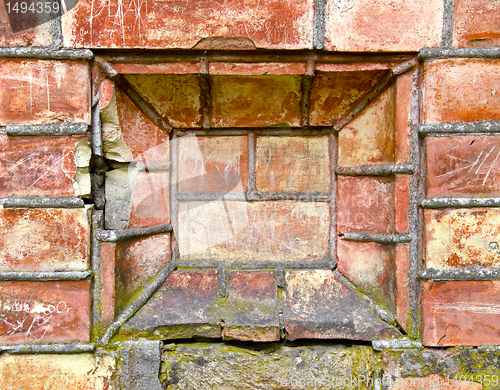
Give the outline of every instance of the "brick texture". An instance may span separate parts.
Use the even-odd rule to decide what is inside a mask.
[[[46,23],[39,26],[14,33],[10,25],[10,24],[6,7],[0,7],[0,45],[5,46],[49,46],[52,42],[50,23]]]
[[[500,44],[500,33],[498,27],[500,23],[500,2],[497,0],[493,0],[485,2],[478,0],[456,0],[455,4],[454,21],[453,41],[455,47],[472,47],[496,45]]]

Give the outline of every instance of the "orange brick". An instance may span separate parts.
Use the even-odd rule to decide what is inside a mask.
[[[92,1],[88,0],[80,0],[75,9],[62,17],[64,38],[70,46],[85,47],[127,47],[192,48],[203,38],[218,37],[200,42],[197,48],[251,49],[256,47],[280,49],[295,49],[312,48],[313,30],[313,0],[300,1],[280,0],[263,0],[256,7],[254,3],[217,0],[208,3],[204,0],[188,1],[170,1],[149,0],[138,3],[131,1],[117,3],[107,0]],[[222,41],[223,37],[232,38],[227,42]]]
[[[90,322],[90,281],[81,281],[79,282],[0,282],[1,319],[0,324],[0,344],[64,342],[85,342],[89,340]]]
[[[410,175],[397,175],[395,183],[395,229],[397,233],[405,233],[409,232],[409,209],[410,193],[409,189],[410,183]]]
[[[47,23],[41,24],[38,26],[14,33],[11,28],[6,7],[0,7],[0,45],[5,46],[49,46],[52,42],[51,24]]]
[[[398,77],[396,84],[396,99],[395,124],[395,149],[396,163],[406,163],[410,162],[411,155],[410,138],[410,133],[411,129],[410,124],[410,107],[412,90],[411,92],[412,73],[408,73]]]
[[[396,285],[396,308],[397,320],[401,327],[406,331],[408,330],[408,325],[410,310],[410,305],[409,274],[409,249],[410,249],[408,244],[398,244],[396,247],[396,275],[395,279]]]
[[[111,325],[114,319],[115,309],[115,259],[116,245],[115,243],[103,242],[101,248],[101,282],[102,286],[101,301],[101,316],[102,326],[105,327]]]
[[[453,43],[455,47],[472,47],[496,45],[500,44],[500,32],[498,27],[500,24],[500,3],[496,0],[487,1],[475,0],[455,0],[454,19]]]
[[[439,46],[441,42],[443,11],[443,1],[437,0],[424,0],[416,2],[401,0],[388,1],[384,0],[364,0],[352,2],[348,1],[341,2],[333,0],[326,0],[326,17],[325,46],[327,50],[342,51],[417,51],[423,47]]]
[[[0,208],[0,271],[61,271],[84,270],[88,269],[89,237],[89,221],[86,209],[6,209]]]
[[[90,75],[88,64],[84,62],[68,61],[60,61],[4,59],[0,61],[0,125],[13,124],[39,124],[49,122],[60,122],[64,120],[72,122],[84,122],[90,124]]]
[[[84,140],[85,136],[63,137],[12,137],[0,136],[0,197],[15,196],[74,196],[72,180],[76,172],[76,166],[74,153],[77,142]]]
[[[453,122],[462,121],[468,122],[484,120],[500,120],[500,101],[498,87],[498,80],[500,76],[500,61],[483,59],[452,59],[450,60],[435,60],[424,65],[424,73],[423,94],[424,108],[423,112],[425,123],[433,124],[445,121]]]

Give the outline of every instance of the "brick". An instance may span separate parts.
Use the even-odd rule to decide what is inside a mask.
[[[0,271],[75,271],[88,269],[89,263],[89,218],[87,214],[88,209],[8,209],[0,208]]]
[[[339,146],[339,157],[338,164],[341,166],[358,166],[393,163],[395,158],[394,154],[395,150],[394,140],[395,136],[394,122],[395,108],[395,101],[394,96],[395,90],[392,85],[374,101],[370,104],[355,118],[340,131],[338,140]]]
[[[396,383],[389,390],[426,390],[432,388],[438,388],[444,390],[472,390],[481,389],[484,387],[479,383],[475,383],[471,381],[461,381],[454,378],[443,378],[438,375],[429,375],[431,376],[417,377],[404,377],[397,378]]]
[[[334,272],[329,270],[309,270],[305,271],[286,271],[284,321],[287,338],[293,340],[303,338],[371,340],[399,334],[396,330],[379,319],[368,306],[358,293],[348,289]]]
[[[394,190],[395,192],[394,180],[390,178],[364,177],[338,177],[338,229],[339,233],[344,233],[350,231],[366,231],[378,233],[393,233],[395,224]]]
[[[430,137],[426,139],[425,146],[427,157],[427,170],[426,191],[428,197],[463,197],[486,196],[496,197],[500,195],[500,136],[461,136],[459,137]]]
[[[410,261],[409,244],[398,244],[395,249],[396,263],[395,285],[397,293],[396,296],[396,315],[397,321],[404,331],[408,331],[409,316],[411,307],[410,306]]]
[[[276,341],[280,340],[280,332],[278,314],[278,297],[275,271],[231,271],[228,276],[227,297],[225,302],[224,315],[224,339],[236,339],[244,341]]]
[[[338,270],[351,281],[361,290],[375,300],[391,310],[396,312],[395,302],[396,298],[395,273],[395,256],[394,249],[390,246],[373,243],[352,242],[343,240],[339,240],[337,249],[338,263]]]
[[[132,63],[120,63],[114,62],[113,65],[114,69],[119,73],[124,74],[154,74],[158,75],[163,74],[197,74],[200,70],[200,63],[164,63],[152,64],[140,63],[136,64]]]
[[[328,137],[258,137],[256,144],[256,185],[258,191],[271,192],[329,192],[330,177],[329,144]]]
[[[1,281],[0,286],[1,311],[0,318],[0,344],[9,344],[40,343],[57,342],[61,343],[74,342],[89,342],[90,320],[90,281],[68,282],[5,282]]]
[[[365,0],[353,2],[340,2],[333,0],[327,0],[326,4],[325,37],[325,46],[326,50],[343,51],[417,51],[423,47],[439,46],[441,42],[443,4],[443,0],[424,0],[416,2],[410,2],[403,0],[388,1],[384,0]]]
[[[459,281],[437,282],[428,281],[423,283],[422,301],[423,335],[423,343],[428,346],[459,346],[496,345],[500,343],[499,335],[500,331],[500,314],[498,310],[500,299],[500,281]]]
[[[151,334],[161,339],[172,338],[189,338],[196,335],[207,337],[221,337],[220,322],[220,304],[217,300],[217,270],[201,270],[199,271],[176,271],[169,276],[166,281],[147,303],[124,327],[125,333],[140,334],[140,330],[146,330]]]
[[[371,89],[375,84],[386,72],[386,70],[370,70],[364,71],[360,70],[346,71],[317,71],[313,83],[311,93],[311,101],[310,124],[316,126],[330,126],[349,112],[355,105],[356,101]],[[317,68],[323,64],[317,64]]]
[[[103,329],[113,323],[115,311],[115,266],[116,260],[115,256],[116,252],[116,243],[103,242],[101,245],[101,284],[102,288],[101,297],[101,308],[100,310],[102,325]]]
[[[411,161],[411,156],[410,135],[411,129],[410,116],[411,108],[412,86],[412,73],[408,73],[401,76],[399,76],[396,82],[396,103],[397,101],[395,112],[395,157],[396,163],[407,163]]]
[[[219,127],[264,127],[277,125],[286,126],[300,126],[301,76],[293,75],[235,76],[211,76],[212,104],[212,126]]]
[[[433,124],[445,121],[453,122],[462,121],[468,122],[486,120],[500,120],[500,105],[499,92],[497,87],[500,74],[500,61],[483,59],[453,59],[449,60],[435,60],[424,65],[423,97],[424,106],[423,113],[424,123]]]
[[[498,27],[500,24],[500,10],[499,12],[500,2],[497,0],[493,0],[485,2],[478,0],[456,0],[454,7],[454,16],[453,45],[456,47],[472,47],[498,45],[500,44],[500,33]]]
[[[12,137],[0,136],[0,197],[17,196],[74,196],[74,192],[72,180],[76,172],[75,155],[75,149],[78,142],[87,138],[83,136],[63,137]]]
[[[248,159],[248,138],[243,136],[234,137],[183,137],[179,138],[178,165],[178,192],[213,193],[243,192],[247,187]]]
[[[170,1],[149,0],[139,3],[128,1],[118,4],[108,0],[93,1],[81,0],[72,12],[66,14],[62,17],[64,38],[68,45],[80,47],[109,47],[190,48],[194,47],[202,49],[218,48],[223,49],[252,49],[256,47],[280,49],[297,49],[312,48],[313,30],[313,0],[297,2],[283,0],[262,0],[257,8],[253,4],[234,1],[229,2],[220,0],[208,3],[202,0],[190,1]],[[207,23],[210,19],[216,23]],[[216,38],[202,40],[208,37]]]
[[[395,182],[395,229],[397,233],[405,233],[409,232],[409,213],[410,191],[410,181],[411,179],[409,175],[397,175]]]
[[[5,46],[49,46],[52,42],[52,32],[50,23],[41,24],[38,26],[14,33],[10,25],[10,24],[6,7],[0,7],[0,45]]]
[[[294,74],[301,75],[305,74],[305,63],[254,63],[214,62],[209,64],[209,73],[212,75],[290,75]]]
[[[170,234],[161,234],[142,238],[119,241],[116,246],[116,301],[117,309],[123,309],[133,296],[163,269],[167,266],[171,259],[170,242]]]
[[[328,252],[329,205],[325,203],[314,203],[278,201],[262,202],[229,202],[216,201],[212,202],[181,202],[179,208],[179,246],[182,259],[187,260],[248,261],[260,262],[265,261],[296,261],[326,259]]]
[[[477,208],[473,209],[441,210],[425,210],[424,216],[425,220],[425,229],[424,233],[425,245],[425,254],[424,258],[426,267],[440,269],[453,267],[458,268],[470,266],[496,266],[500,259],[500,251],[499,247],[500,237],[500,210],[495,208]]]
[[[199,76],[196,74],[172,74],[148,75],[137,74],[124,76],[130,83],[142,96],[147,101],[155,108],[160,115],[169,119],[170,123],[175,127],[201,127],[201,90],[199,82]]]
[[[34,355],[17,355],[1,354],[0,359],[0,387],[4,389],[23,389],[42,390],[48,388],[52,390],[63,390],[68,389],[91,390],[114,389],[114,380],[115,359],[109,356],[86,354],[72,354],[58,355],[54,354]]]
[[[65,121],[90,123],[90,73],[87,63],[72,61],[58,61],[5,59],[0,61],[0,125],[13,124],[39,124],[49,122],[58,122]]]

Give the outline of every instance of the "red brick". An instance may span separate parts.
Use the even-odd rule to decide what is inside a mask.
[[[474,209],[440,210],[425,210],[425,229],[424,233],[425,247],[424,260],[427,268],[442,268],[476,266],[489,266],[498,265],[500,258],[500,209],[494,208],[476,208]]]
[[[58,61],[5,59],[0,61],[0,125],[13,124],[37,124],[49,122],[59,122],[64,121],[90,123],[90,73],[87,63],[72,61]]]
[[[279,201],[261,202],[229,202],[215,201],[213,202],[181,202],[179,210],[179,244],[182,259],[189,260],[248,261],[297,261],[325,259],[328,252],[329,204],[317,202],[312,203]]]
[[[431,124],[447,121],[451,122],[464,121],[468,122],[486,120],[500,120],[500,105],[499,92],[497,87],[500,76],[500,61],[484,59],[451,59],[449,60],[435,60],[424,65],[423,99],[424,103],[424,122]]]
[[[431,376],[417,377],[397,377],[394,385],[389,390],[425,390],[433,388],[444,390],[480,390],[484,387],[480,383],[476,383],[471,381],[461,381],[451,377],[443,378],[437,375],[429,375]],[[462,376],[462,378],[468,378],[473,376],[471,374],[466,376]],[[458,375],[454,376],[458,378]]]
[[[0,208],[0,271],[63,271],[84,270],[88,269],[89,237],[89,220],[86,209],[6,209]]]
[[[89,340],[90,322],[90,281],[81,281],[79,282],[0,282],[1,315],[0,320],[0,344],[64,342],[85,342]]]
[[[157,235],[136,239],[129,239],[118,242],[116,246],[116,303],[119,309],[122,309],[129,301],[132,295],[145,285],[163,269],[167,266],[171,259],[170,244],[170,237],[168,233],[163,235]]]
[[[305,73],[305,63],[251,63],[217,62],[209,64],[209,73],[212,75],[292,75],[294,74],[301,75]]]
[[[118,73],[125,74],[157,74],[155,75],[164,74],[195,74],[199,73],[200,69],[200,63],[169,63],[149,64],[141,63],[137,64],[129,63],[113,63],[113,67]]]
[[[498,309],[500,302],[500,281],[462,281],[434,282],[428,281],[423,284],[422,302],[423,328],[423,341],[426,346],[437,346],[496,345],[500,343],[500,313]]]
[[[411,179],[409,175],[397,175],[395,183],[395,227],[397,233],[405,233],[409,232],[409,209],[410,193],[409,188]]]
[[[269,76],[211,76],[212,100],[212,125],[218,127],[263,127],[276,125],[299,126],[300,120],[301,76],[293,75],[275,75]]]
[[[117,3],[107,0],[92,1],[88,0],[81,0],[72,12],[67,13],[62,17],[64,38],[69,45],[80,47],[140,47],[163,48],[193,48],[202,38],[213,37],[217,38],[200,43],[196,48],[209,48],[251,49],[256,47],[282,49],[295,49],[312,48],[313,30],[313,0],[297,2],[285,0],[265,0],[260,2],[258,7],[251,3],[217,0],[208,3],[202,0],[190,1],[170,1],[149,0],[138,3],[131,1]],[[232,38],[226,43],[222,38]]]
[[[210,193],[222,193],[233,192],[242,193],[247,187],[248,157],[248,138],[243,136],[235,137],[183,137],[179,139],[178,164],[178,191],[183,192]]]
[[[378,164],[388,164],[394,162],[395,144],[394,146],[395,130],[394,126],[395,104],[395,89],[392,85],[374,101],[370,104],[355,118],[347,125],[343,128],[339,134],[339,160],[338,162],[340,166],[358,166]]]
[[[472,47],[498,45],[500,44],[500,32],[498,27],[500,24],[499,0],[484,1],[478,0],[456,0],[454,10],[454,20],[453,41],[454,47]]]
[[[47,46],[52,43],[51,24],[47,23],[41,24],[38,26],[14,33],[11,28],[6,7],[0,7],[0,45],[5,46]]]
[[[379,233],[393,233],[395,224],[394,192],[395,188],[393,179],[389,178],[365,177],[338,177],[338,229],[339,233],[344,233],[350,231],[365,231]]]
[[[433,0],[424,0],[416,2],[401,0],[388,1],[384,0],[364,0],[353,2],[341,2],[333,0],[326,0],[326,17],[325,46],[327,50],[342,51],[417,51],[423,47],[439,46],[441,42],[441,36],[443,21],[443,1]]]
[[[408,326],[410,311],[410,274],[409,244],[398,244],[396,247],[396,271],[395,284],[397,293],[396,296],[396,307],[397,321],[404,330],[408,332]]]
[[[411,161],[410,131],[411,131],[410,122],[410,109],[412,90],[411,91],[412,73],[408,73],[398,77],[396,84],[396,96],[395,125],[395,151],[396,163],[407,163]]]
[[[101,245],[101,283],[102,287],[101,300],[101,316],[102,326],[105,327],[111,325],[114,319],[115,309],[115,262],[116,244],[114,243],[103,242]]]
[[[393,311],[396,309],[395,304],[396,297],[395,280],[395,269],[394,248],[390,246],[373,243],[367,243],[339,240],[337,252],[338,254],[338,270],[350,280],[359,288],[375,300]]]
[[[287,271],[286,278],[284,320],[285,318],[285,329],[290,340],[304,338],[371,340],[397,334],[393,328],[376,317],[365,301],[356,293],[347,288],[335,273],[329,270],[309,270],[305,271]]]
[[[76,172],[76,168],[74,152],[77,142],[87,138],[83,136],[63,137],[12,137],[0,136],[0,197],[15,196],[74,196],[72,180]]]
[[[280,334],[278,314],[278,298],[275,271],[231,271],[228,276],[227,298],[225,302],[224,327],[224,338],[235,339],[246,341],[276,341],[280,339]]]
[[[349,112],[353,107],[358,99],[370,90],[375,84],[386,72],[386,70],[372,70],[364,71],[360,70],[346,71],[318,71],[322,64],[318,64],[315,78],[314,79],[311,92],[311,103],[310,124],[316,126],[328,126],[333,124]]]
[[[330,166],[328,137],[258,137],[256,147],[256,171],[257,175],[256,182],[257,190],[267,192],[329,192],[329,175]]]
[[[490,196],[495,197],[500,195],[500,136],[462,136],[460,137],[441,137],[437,138],[431,137],[426,139],[427,171],[426,191],[428,197],[461,197]]]

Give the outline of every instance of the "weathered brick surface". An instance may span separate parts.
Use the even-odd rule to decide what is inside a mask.
[[[179,243],[182,260],[252,261],[286,261],[326,259],[328,248],[329,206],[325,203],[290,202],[286,201],[254,202],[249,203],[241,202],[213,201],[215,202],[181,202],[179,210]]]
[[[396,82],[396,93],[395,124],[395,155],[396,163],[406,163],[410,162],[411,155],[410,136],[411,127],[410,124],[410,118],[412,91],[412,73],[409,73],[399,76]]]
[[[500,74],[500,61],[484,59],[450,59],[448,60],[435,60],[424,65],[423,101],[424,105],[424,121],[431,124],[446,121],[454,122],[463,121],[500,120],[500,105],[499,92],[497,87]]]
[[[51,31],[51,27],[50,23],[46,23],[39,26],[14,33],[10,25],[6,7],[0,7],[0,45],[5,46],[49,46],[52,42]],[[13,6],[14,2],[10,4]]]
[[[90,322],[90,281],[81,281],[79,282],[0,282],[0,298],[1,302],[0,327],[0,343],[5,344],[34,343],[63,342],[85,342],[89,340]]]
[[[426,268],[441,268],[475,266],[497,266],[500,260],[500,231],[498,227],[500,223],[500,210],[495,208],[478,208],[474,209],[440,210],[425,210],[425,253],[424,257]]]
[[[256,185],[258,191],[271,192],[329,192],[329,171],[330,167],[329,154],[329,145],[327,137],[316,138],[308,137],[258,137],[256,147],[256,170],[257,174]]]
[[[373,243],[364,243],[339,240],[337,252],[338,260],[338,270],[364,292],[378,302],[395,312],[396,311],[395,258],[394,248],[390,246]]]
[[[278,296],[276,282],[276,271],[234,271],[229,273],[228,277],[227,298],[225,302],[224,313],[224,337],[228,339],[236,339],[246,341],[276,341],[280,339],[280,333],[278,315]]]
[[[366,231],[378,233],[390,233],[394,232],[395,221],[394,198],[394,180],[390,178],[362,177],[338,177],[338,232],[343,233],[350,231]]]
[[[395,229],[397,233],[404,233],[409,232],[409,213],[410,191],[410,181],[411,179],[409,175],[397,175],[395,182]]]
[[[77,143],[87,137],[82,136],[64,137],[8,137],[0,135],[0,197],[17,196],[74,196],[72,179],[76,172],[75,155],[75,148]]]
[[[0,359],[0,387],[4,389],[20,389],[43,390],[48,388],[55,390],[75,389],[84,390],[115,390],[114,379],[115,361],[112,357],[88,354],[62,355],[47,354],[43,355],[17,355],[1,354]]]
[[[212,75],[296,75],[294,74],[301,75],[305,73],[305,63],[253,63],[221,62],[209,63],[209,73]]]
[[[60,271],[83,270],[88,269],[89,239],[89,220],[86,209],[8,209],[0,208],[0,271]]]
[[[179,139],[178,164],[178,182],[177,187],[179,192],[213,193],[243,192],[247,187],[248,161],[248,139],[244,136],[236,137],[183,137]]]
[[[453,43],[455,47],[472,47],[496,45],[500,44],[500,33],[498,27],[500,24],[500,2],[497,0],[486,1],[476,0],[458,0],[455,2],[454,15]]]
[[[354,119],[346,126],[341,131],[339,135],[339,166],[357,166],[379,164],[385,164],[394,162],[394,157],[395,147],[394,143],[395,133],[394,126],[395,104],[394,94],[396,89],[392,86],[385,91],[374,101],[370,104]]]
[[[116,243],[103,242],[101,245],[101,283],[102,287],[101,300],[101,308],[100,313],[103,327],[107,327],[113,322],[115,313],[115,281]]]
[[[290,340],[305,338],[372,340],[398,334],[396,330],[379,319],[368,306],[358,293],[347,288],[335,273],[329,270],[310,270],[306,271],[286,271],[285,304],[284,316],[285,322],[285,329]]]
[[[396,291],[396,317],[399,324],[406,332],[408,329],[408,322],[410,311],[410,288],[409,284],[410,278],[410,249],[408,244],[398,244],[395,249],[396,263],[395,283]]]
[[[425,345],[432,346],[499,345],[500,315],[498,309],[500,298],[500,285],[498,281],[462,281],[434,282],[428,281],[423,284],[422,300],[423,338]]]
[[[463,197],[486,196],[496,197],[500,195],[500,136],[463,136],[459,137],[426,138],[427,170],[427,179],[426,183],[427,197]]]
[[[206,48],[251,49],[256,47],[283,49],[293,49],[312,48],[313,22],[313,1],[309,0],[297,2],[285,0],[267,0],[260,2],[258,8],[255,4],[219,0],[208,3],[202,0],[190,1],[166,1],[150,0],[139,3],[132,1],[117,3],[107,0],[93,1],[81,0],[73,11],[63,16],[63,32],[66,43],[72,46],[99,47],[136,47],[193,48],[202,38],[214,37],[218,38],[201,42],[196,48]],[[226,43],[220,38],[234,38]]]
[[[90,123],[90,73],[87,63],[72,61],[47,61],[37,60],[3,59],[0,63],[0,124],[38,124],[48,122],[58,122],[65,121]]]
[[[384,0],[365,0],[353,2],[340,2],[333,0],[326,0],[326,18],[325,45],[328,50],[343,51],[417,51],[424,46],[439,46],[441,41],[443,6],[443,0],[426,0],[415,2],[410,2],[403,0],[388,2]]]

